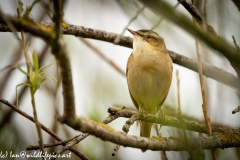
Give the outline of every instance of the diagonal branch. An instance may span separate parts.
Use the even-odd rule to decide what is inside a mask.
[[[117,36],[113,43],[116,44],[118,44],[121,36],[123,36],[124,33],[131,23],[136,19],[137,19],[138,15],[142,12],[143,12],[143,11],[145,7],[144,5],[143,7],[139,9],[136,13],[137,14],[133,16],[128,23],[124,28],[120,35]]]
[[[198,26],[181,13],[174,10],[164,1],[152,1],[140,0],[141,2],[156,13],[161,15],[163,16],[172,22],[185,30],[194,36],[195,36],[204,42],[205,44],[219,52],[225,57],[226,57],[232,66],[235,70],[237,74],[239,79],[240,79],[240,55],[238,50],[227,42],[213,34],[203,30]]]
[[[44,145],[45,148],[61,145],[64,145],[64,147],[60,150],[55,154],[60,155],[63,153],[67,150],[71,149],[73,146],[77,144],[84,139],[90,135],[91,134],[86,133],[82,133],[82,134],[76,136],[70,139],[58,142],[57,143],[47,144]],[[106,119],[102,122],[106,124],[109,123],[118,118],[118,115],[111,115],[106,118],[104,118]],[[39,148],[39,146],[30,146],[26,149],[29,150],[38,150]]]
[[[55,153],[60,155],[62,154],[67,150],[71,149],[73,146],[77,144],[90,135],[89,133],[83,133],[77,136],[66,145],[60,150],[57,152]],[[118,118],[118,115],[112,115],[108,116],[103,122],[102,120],[102,123],[107,124]]]
[[[81,41],[85,44],[96,53],[104,60],[115,69],[122,75],[125,77],[126,75],[124,71],[119,67],[110,59],[106,56],[96,47],[90,43],[90,42],[83,38],[80,38]]]
[[[240,89],[240,82],[237,78],[237,77],[230,73],[223,70],[208,63],[202,62],[202,71],[205,76],[216,80],[219,82],[231,87],[235,89]],[[193,59],[191,59],[183,55],[177,53],[173,51],[168,50],[168,52],[172,59],[174,63],[192,70],[198,72],[197,64],[197,60]]]
[[[78,36],[78,37],[89,38],[103,41],[113,43],[114,39],[119,35],[114,33],[95,29],[79,26],[63,23],[62,24],[62,31],[64,34]],[[240,85],[239,81],[236,76],[219,68],[203,62],[202,64],[203,68],[203,74],[208,77],[218,81],[222,83],[235,89],[240,89]],[[197,61],[193,59],[191,59],[187,57],[170,50],[167,51],[170,55],[174,63],[192,70],[198,72],[197,67]],[[33,31],[32,28],[27,25],[22,24],[21,21],[17,20],[12,17],[9,17],[11,21],[14,21],[14,25],[18,26],[19,25],[25,32],[29,32],[33,34],[33,35],[40,36],[38,33],[38,29],[37,27]],[[127,47],[131,48],[132,46],[132,38],[130,37],[122,36],[119,41],[118,45]],[[38,28],[40,28],[45,28],[45,30],[50,30],[50,32],[53,25],[54,24],[47,22],[38,22],[39,26],[42,26]],[[2,24],[0,24],[0,31],[4,32],[8,32],[10,31],[7,27]],[[48,34],[44,34],[49,36],[43,36],[47,39],[51,39],[53,37]],[[1,21],[1,14],[0,16],[0,23]],[[40,29],[41,33],[43,30]]]
[[[199,12],[195,6],[189,2],[185,0],[177,0],[178,2],[182,4],[182,5],[192,16],[200,26],[206,26],[207,30],[208,31],[216,35],[217,35],[215,31],[212,26],[208,25],[204,20]]]
[[[1,102],[12,109],[13,110],[18,113],[24,117],[28,119],[34,123],[35,123],[35,122],[34,118],[29,115],[21,110],[19,108],[5,100],[1,98],[0,97],[0,102]],[[39,122],[40,127],[47,133],[53,137],[53,138],[59,142],[63,141],[62,140],[62,139],[48,128]],[[70,149],[70,151],[71,151],[79,157],[83,159],[88,159],[85,156],[78,151],[74,149]],[[65,145],[64,143],[63,145]]]
[[[235,5],[240,12],[240,0],[232,0],[232,1]]]
[[[25,33],[25,31],[31,33],[33,35],[37,36],[41,38],[47,42],[53,38],[54,36],[51,31],[52,31],[51,28],[47,28],[43,26],[39,26],[39,24],[29,20],[21,18],[17,18],[7,15],[3,14],[0,10],[0,21],[2,24],[1,23],[0,25],[1,31],[6,32],[10,32],[10,28],[4,25],[3,24],[7,24],[6,20],[4,19],[7,19],[7,21],[11,21],[12,24],[16,27],[18,28],[15,28],[19,31],[23,30]]]

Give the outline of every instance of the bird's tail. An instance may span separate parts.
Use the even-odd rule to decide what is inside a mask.
[[[148,137],[146,138],[150,137],[151,132],[151,128],[153,123],[141,121],[140,126],[140,136],[143,137]],[[147,150],[143,150],[142,148],[142,152],[145,152]]]

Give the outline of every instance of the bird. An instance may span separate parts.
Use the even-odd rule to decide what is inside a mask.
[[[165,44],[164,39],[155,32],[151,30],[145,30],[145,29],[134,31],[130,29],[126,29],[133,35],[133,51],[129,57],[127,63],[126,72],[128,88],[131,98],[135,107],[139,110],[147,113],[156,115],[166,98],[168,94],[170,87],[172,79],[172,71],[173,69],[172,60],[169,55]],[[140,137],[150,137],[152,125],[151,122],[140,121]],[[146,150],[142,150],[143,152]]]

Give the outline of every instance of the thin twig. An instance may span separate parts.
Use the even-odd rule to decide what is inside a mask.
[[[6,23],[10,31],[13,32],[13,33],[17,40],[21,43],[22,40],[21,39],[18,35],[17,33],[17,29],[15,27],[9,19],[8,16],[4,16],[2,17],[3,19]],[[3,14],[1,11],[0,9],[0,14]],[[17,10],[18,12],[18,9]]]
[[[164,18],[162,17],[160,18],[159,18],[158,22],[154,25],[153,26],[150,30],[152,30],[156,28],[158,25],[159,27],[159,25],[162,21]],[[179,2],[172,8],[176,9],[180,3]]]
[[[177,69],[176,73],[177,83],[177,93],[178,107],[178,116],[182,115],[181,114],[181,108],[180,95],[180,83],[179,72]]]
[[[15,69],[18,65],[21,58],[22,53],[21,55],[23,49],[21,48],[24,46],[20,45],[18,49],[13,53],[11,54],[15,56],[12,56],[12,59],[10,63],[11,67],[14,67],[10,69],[9,66],[7,66],[2,69],[1,69],[0,73],[6,69],[8,69],[6,74],[4,75],[6,76],[2,76],[1,74],[1,78],[4,79],[5,79],[6,81],[2,81],[0,85],[0,96],[2,96],[3,92],[4,94],[5,88],[6,88],[9,81],[7,81],[7,79],[9,79],[9,78],[12,74],[14,70],[11,69]],[[30,42],[32,39],[31,35],[30,37],[29,35],[26,40],[28,42]],[[45,48],[44,46],[43,48]]]
[[[44,148],[48,148],[61,145],[65,145],[69,142],[78,137],[79,136],[76,136],[70,139],[65,140],[53,143],[45,144],[44,143]],[[37,150],[41,148],[38,146],[34,146],[30,145],[25,149],[28,150]]]
[[[160,151],[161,159],[162,160],[168,160],[167,156],[166,155],[166,151]],[[160,132],[159,133],[158,125],[156,124],[154,124],[155,128],[155,130],[159,138],[163,137],[162,136]]]
[[[177,117],[179,121],[183,124],[185,123],[185,121],[183,117],[182,116],[181,106],[180,97],[180,83],[179,72],[177,69],[176,73],[177,85],[177,96],[178,106],[178,110]],[[189,144],[186,133],[186,130],[182,129],[183,139],[184,137],[185,143],[187,145]],[[188,150],[188,152],[191,160],[192,155],[192,151],[190,150]]]
[[[115,156],[120,148],[122,146],[118,144],[116,144],[116,147],[115,145],[114,149],[112,153],[112,156]]]
[[[232,113],[233,114],[234,114],[240,111],[240,106],[239,106],[233,110]]]
[[[208,109],[206,95],[205,90],[204,86],[205,88],[204,81],[202,71],[202,64],[201,55],[199,49],[199,43],[197,38],[195,38],[196,50],[197,55],[198,59],[198,70],[200,82],[201,89],[203,102],[202,107],[203,112],[205,121],[207,128],[208,136],[212,136],[212,130],[209,116],[208,115]],[[211,149],[211,153],[213,160],[216,160],[216,157],[214,153],[214,149]],[[194,22],[194,19],[193,20]]]
[[[0,98],[0,102],[1,102],[12,109],[16,112],[23,116],[24,117],[28,119],[34,123],[35,123],[35,122],[34,118],[29,115],[26,113],[20,110],[19,108],[5,100],[5,99]],[[58,141],[62,141],[62,139],[48,128],[39,122],[40,127],[47,133],[52,136],[52,137]],[[77,156],[83,159],[87,159],[86,160],[88,159],[82,154],[78,151],[72,148],[69,150],[71,151]]]
[[[203,17],[205,21],[206,23],[207,21],[207,8],[206,10],[207,6],[207,0],[204,0],[203,5]],[[205,24],[204,26],[206,26]]]
[[[58,81],[57,82],[57,83],[54,89],[52,90],[49,89],[52,87],[45,87],[50,90],[49,91],[53,97],[52,96],[54,107],[54,109],[55,115],[59,115],[58,106],[59,106],[59,102],[57,98],[61,85],[61,78],[59,69],[59,65],[57,63],[56,68],[56,73],[57,77],[56,75]],[[53,130],[51,131],[57,132],[57,127],[58,129],[59,123],[56,121],[54,121],[51,128]],[[53,146],[50,150],[49,148],[49,152],[51,153],[55,152],[55,148]],[[48,138],[50,138],[49,141],[49,142],[53,142],[55,140],[51,137]]]
[[[164,18],[162,17],[160,17],[157,23],[155,25],[154,24],[150,30],[153,30],[154,29],[161,23]]]
[[[30,90],[31,100],[33,111],[34,118],[37,131],[39,140],[38,141],[40,147],[40,151],[41,150],[43,154],[44,152],[42,132],[38,119],[37,113],[35,100],[34,93],[35,92],[32,86],[32,83],[29,76],[27,76],[28,82],[30,85]],[[27,47],[28,48],[26,44],[25,43],[25,39],[23,31],[21,31],[21,43],[24,55],[27,68],[27,73],[30,74],[31,68],[30,58],[27,52],[28,51]],[[17,8],[17,13],[19,19],[20,17],[20,13],[19,8]],[[44,157],[41,158],[44,160]],[[18,98],[17,96],[16,98]]]
[[[125,77],[125,72],[119,67],[111,60],[106,56],[97,48],[89,42],[83,38],[80,38],[80,40],[90,48],[96,53],[104,60],[109,64],[115,69],[122,75]]]
[[[5,125],[9,123],[12,116],[14,112],[13,110],[10,110],[5,112],[0,123],[0,133],[1,131],[1,130]],[[40,66],[42,65],[45,58],[47,54],[46,52],[48,48],[48,45],[45,45],[43,48],[43,49],[40,54],[39,58],[39,62]],[[23,97],[26,92],[27,88],[28,87],[24,86],[19,90],[18,98],[21,103],[21,98]],[[8,79],[11,75],[12,72],[11,72],[7,74],[8,75],[2,78],[4,79]],[[17,102],[15,95],[14,98],[11,102],[13,103],[11,104],[16,104],[16,100]],[[1,85],[6,85],[5,82],[2,82]],[[20,58],[20,57],[20,55],[18,55],[19,57],[19,58],[13,59],[16,60]],[[27,81],[26,79],[24,83],[27,83]],[[2,86],[2,88],[3,90],[5,86]],[[0,94],[1,96],[1,88],[0,90]],[[2,91],[3,94],[5,92],[3,91]],[[21,53],[18,51],[19,53],[17,54],[19,54]],[[20,105],[19,107],[21,107]]]
[[[137,19],[138,15],[142,12],[143,12],[143,11],[145,7],[145,5],[143,5],[136,13],[130,20],[126,26],[124,28],[121,34],[118,35],[115,39],[113,43],[116,44],[118,44],[120,40],[120,39],[123,35],[126,30],[132,22],[136,19]]]
[[[131,125],[138,119],[139,119],[139,114],[137,113],[135,114],[134,114],[127,120],[122,128],[122,129],[126,135],[128,133]],[[120,146],[118,143],[115,147],[113,153],[112,151],[112,156],[115,156],[120,148]]]
[[[182,6],[192,15],[192,19],[193,17],[195,21],[196,19],[196,21],[200,26],[202,25],[206,26],[207,31],[208,31],[214,34],[214,35],[218,35],[217,34],[212,26],[208,25],[207,23],[201,15],[195,6],[189,2],[185,0],[178,0],[178,2],[182,4]]]
[[[232,34],[232,38],[235,45],[238,50],[240,49],[236,41],[234,36]]]
[[[204,88],[205,84],[204,86],[204,81],[202,73],[201,57],[201,54],[199,52],[199,43],[197,37],[196,39],[196,49],[198,60],[198,64],[199,76],[201,88],[202,94],[203,103],[202,106],[203,111],[206,125],[208,130],[208,135],[210,136],[212,135],[212,131],[210,122],[210,118],[208,117],[208,113],[207,109],[208,109],[207,103],[205,90]]]
[[[91,134],[85,133],[83,133],[81,134],[77,136],[75,136],[77,137],[72,139],[74,140],[72,140],[60,150],[55,154],[57,154],[61,155],[63,153],[67,150],[71,149],[73,146],[77,144],[84,139],[90,135]],[[119,117],[118,115],[110,115],[101,123],[107,124],[111,122]],[[50,159],[52,160],[55,158]]]

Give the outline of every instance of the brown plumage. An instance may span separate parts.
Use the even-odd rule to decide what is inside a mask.
[[[129,29],[127,30],[134,35],[133,42],[133,51],[128,60],[126,73],[127,77],[128,86],[131,98],[136,108],[140,111],[144,111],[150,114],[156,114],[159,109],[163,103],[169,91],[172,79],[172,61],[167,51],[165,44],[164,39],[154,32],[149,30],[143,30],[133,31]],[[140,136],[146,137],[150,137],[151,131],[152,123],[146,122],[141,122],[140,127]]]

